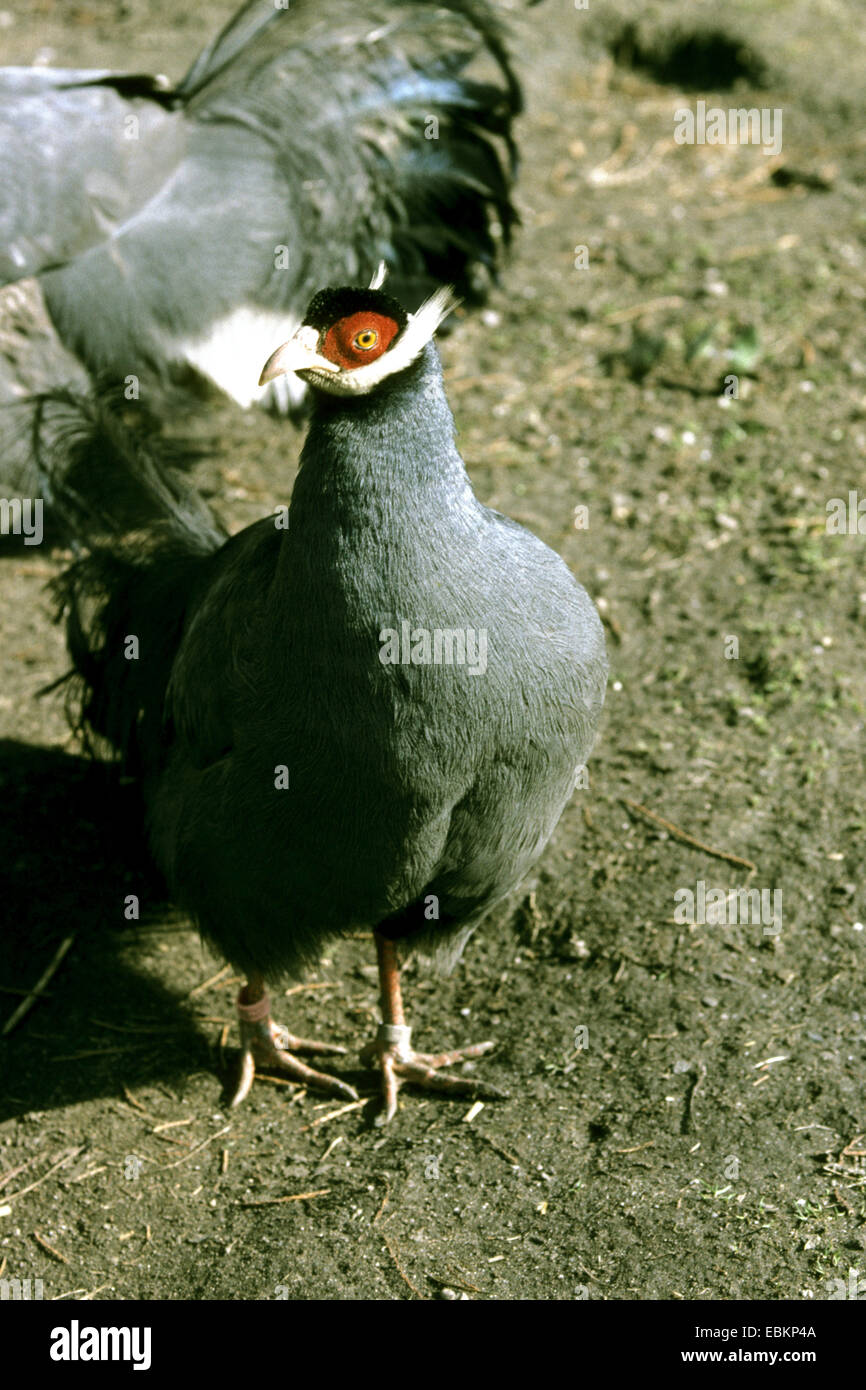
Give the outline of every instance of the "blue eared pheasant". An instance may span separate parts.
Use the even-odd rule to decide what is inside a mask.
[[[602,628],[594,606],[561,559],[532,533],[477,501],[457,448],[433,334],[453,301],[439,290],[412,315],[381,289],[338,288],[317,293],[293,336],[268,359],[261,379],[297,372],[312,390],[312,415],[287,518],[267,517],[228,539],[194,496],[99,409],[77,423],[71,452],[59,427],[45,459],[51,490],[90,549],[56,582],[82,698],[81,721],[109,744],[142,785],[152,850],[175,898],[248,982],[238,998],[244,1058],[236,1099],[248,1092],[257,1062],[345,1097],[352,1088],[298,1060],[296,1052],[337,1050],[285,1035],[272,1021],[265,981],[315,962],[327,940],[372,927],[378,950],[384,1024],[363,1055],[383,1072],[386,1119],[394,1115],[400,1081],[471,1094],[496,1094],[482,1082],[441,1070],[487,1050],[490,1042],[444,1054],[414,1053],[400,998],[398,952],[417,948],[447,967],[457,959],[478,923],[526,876],[551,835],[591,749],[602,709],[607,669]],[[111,538],[104,516],[92,526],[65,484],[66,460],[83,452],[110,453],[109,473],[149,498],[156,525]],[[140,659],[124,659],[129,634],[139,637]]]

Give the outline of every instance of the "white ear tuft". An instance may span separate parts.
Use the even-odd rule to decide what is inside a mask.
[[[386,264],[383,260],[380,261],[376,271],[374,274],[369,286],[370,290],[379,290],[385,282],[388,272]]]
[[[433,337],[441,324],[461,302],[452,286],[443,286],[436,290],[427,300],[423,302],[415,313],[408,316],[409,321],[403,335],[423,345]]]

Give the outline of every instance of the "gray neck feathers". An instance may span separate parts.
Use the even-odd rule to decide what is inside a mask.
[[[432,586],[438,590],[442,569],[452,577],[483,526],[484,510],[476,499],[454,441],[454,422],[445,396],[437,350],[429,343],[416,363],[363,398],[318,397],[293,494],[288,528],[283,540],[271,599],[295,649],[300,644],[320,650],[322,623],[328,623],[331,644],[329,659],[349,662],[345,653],[338,659],[339,637],[363,630],[365,660],[371,638],[393,607],[423,612]]]
[[[342,398],[316,393],[314,413],[295,486],[290,513],[289,537],[303,544],[305,528],[379,526],[385,521],[396,532],[427,517],[427,525],[434,525],[437,512],[479,508],[454,441],[454,423],[445,395],[438,353],[431,342],[412,366],[372,391],[369,396]]]

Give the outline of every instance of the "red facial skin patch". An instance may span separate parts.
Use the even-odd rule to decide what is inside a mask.
[[[389,317],[370,311],[360,311],[339,320],[328,329],[321,350],[324,356],[342,368],[353,369],[375,360],[384,353],[399,330],[399,325]],[[366,334],[375,334],[375,340],[367,346],[358,345],[357,341],[360,336],[362,344],[367,342]]]

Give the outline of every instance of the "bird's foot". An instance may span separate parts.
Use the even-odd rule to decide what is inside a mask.
[[[238,1001],[242,1055],[240,1075],[230,1105],[237,1106],[244,1100],[252,1087],[257,1065],[279,1071],[298,1082],[350,1101],[359,1099],[355,1088],[335,1077],[309,1067],[294,1054],[334,1055],[345,1054],[346,1049],[341,1046],[297,1037],[272,1021],[270,1014],[270,1000],[265,993],[258,1001],[247,1005],[241,996]]]
[[[365,1046],[361,1053],[362,1063],[379,1066],[383,1079],[384,1109],[376,1121],[380,1124],[388,1123],[396,1113],[398,1089],[402,1083],[407,1083],[446,1093],[495,1099],[504,1098],[507,1093],[489,1083],[472,1078],[441,1074],[439,1069],[482,1056],[496,1045],[489,1041],[438,1054],[418,1053],[411,1048],[411,1030],[409,1026],[380,1024],[375,1040]]]

